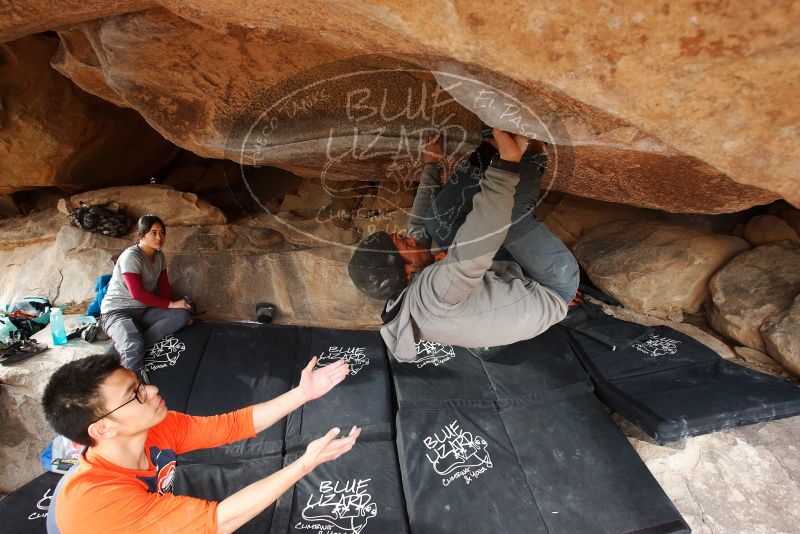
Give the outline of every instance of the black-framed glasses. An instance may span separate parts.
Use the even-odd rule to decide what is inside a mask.
[[[146,372],[144,368],[142,368],[136,373],[138,378],[134,393],[135,396],[121,405],[100,417],[94,420],[91,424],[95,423],[136,400],[141,404],[145,403],[147,399],[147,390],[146,386],[149,385],[149,380]]]

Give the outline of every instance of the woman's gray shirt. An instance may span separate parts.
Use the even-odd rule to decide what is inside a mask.
[[[136,308],[146,308],[146,305],[132,297],[122,276],[125,273],[132,273],[141,275],[143,288],[152,293],[157,293],[157,284],[162,270],[166,269],[166,261],[163,252],[157,249],[152,261],[148,258],[146,253],[136,244],[126,249],[119,257],[114,268],[107,292],[101,304],[101,315],[114,310]]]

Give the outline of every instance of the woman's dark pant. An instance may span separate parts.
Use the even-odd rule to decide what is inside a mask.
[[[521,266],[527,277],[551,289],[568,302],[575,296],[579,282],[579,267],[573,254],[533,213],[541,188],[541,177],[547,165],[547,155],[535,154],[525,154],[521,163],[520,179],[515,192],[512,213],[512,223],[502,247],[496,257],[497,261],[512,259]],[[452,243],[458,230],[472,208],[473,197],[480,191],[480,181],[496,150],[490,144],[483,142],[468,159],[461,162],[434,200],[427,215],[426,230],[440,248],[446,250]]]
[[[177,308],[166,309],[158,308],[132,308],[109,311],[101,316],[101,326],[112,339],[115,347],[120,356],[122,365],[128,369],[137,370],[142,367],[145,350],[164,337],[174,333],[184,327],[189,321],[191,317],[188,310]]]

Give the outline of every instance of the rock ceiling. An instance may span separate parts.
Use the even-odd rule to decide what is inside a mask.
[[[800,81],[796,74],[800,65],[800,3],[774,1],[768,9],[734,2],[628,2],[624,7],[605,0],[536,6],[516,1],[493,6],[473,1],[414,4],[386,1],[365,2],[164,0],[159,2],[67,2],[56,7],[40,0],[26,0],[6,8],[0,24],[0,40],[11,41],[44,30],[55,30],[61,43],[50,59],[52,66],[86,92],[135,112],[166,139],[199,155],[281,167],[301,175],[334,180],[413,180],[413,155],[420,133],[435,128],[447,132],[449,151],[463,153],[476,143],[479,120],[546,139],[553,154],[549,180],[552,188],[592,198],[679,212],[718,213],[735,211],[781,198],[800,204],[798,133]],[[76,132],[68,141],[50,133],[41,117],[25,143],[29,148],[37,132],[53,144],[38,183],[80,184],[82,178],[59,169],[63,161],[74,159]],[[24,63],[42,64],[42,54],[19,40],[4,44],[5,55]],[[21,162],[25,147],[0,130],[7,152]],[[22,87],[27,93],[41,91],[40,102],[59,97],[41,83]],[[75,117],[63,121],[78,124],[81,116],[98,112],[63,107]],[[20,189],[15,181],[0,177],[0,191]],[[28,110],[28,121],[36,120],[36,110]]]

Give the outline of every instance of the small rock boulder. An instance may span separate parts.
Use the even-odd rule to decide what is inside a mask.
[[[790,209],[783,209],[780,214],[780,218],[786,222],[793,229],[800,235],[800,209]]]
[[[760,329],[763,336],[768,354],[776,360],[787,370],[796,376],[800,376],[800,295],[798,295],[791,306],[787,310],[772,315],[765,320]]]
[[[211,225],[226,224],[227,220],[223,212],[211,204],[198,198],[195,194],[178,191],[169,186],[159,185],[140,185],[109,188],[91,191],[72,196],[68,201],[60,200],[57,208],[63,213],[68,213],[70,209],[78,207],[81,201],[89,205],[106,203],[112,201],[118,202],[121,209],[135,220],[144,215],[150,213],[157,215],[169,226]]]
[[[97,353],[103,353],[112,345],[110,340],[88,343],[80,339],[75,339],[62,346],[53,346],[49,325],[33,336],[37,341],[46,343],[50,347],[46,352],[17,363],[0,367],[0,383],[4,385],[0,390],[0,417],[3,421],[0,433],[0,462],[8,468],[0,469],[0,493],[10,493],[42,473],[42,469],[38,456],[56,434],[45,420],[41,407],[41,398],[45,387],[54,371],[65,363]],[[75,316],[64,316],[68,325]]]
[[[713,276],[709,285],[711,297],[706,306],[708,319],[715,330],[740,344],[764,352],[768,352],[760,329],[768,317],[787,310],[800,292],[800,243],[783,241],[761,246],[741,254],[732,260]]]
[[[683,312],[694,313],[699,311],[708,294],[708,281],[717,270],[735,256],[749,248],[748,243],[737,237],[705,233],[681,226],[670,225],[655,221],[619,221],[599,227],[583,236],[575,246],[574,251],[579,262],[593,283],[628,307],[640,312],[677,321],[682,320]]]
[[[773,215],[759,215],[751,219],[746,226],[744,235],[745,239],[754,246],[758,246],[785,240],[794,241],[798,241],[799,237],[797,232],[784,220]]]
[[[774,359],[767,355],[759,351],[746,347],[736,346],[733,350],[740,364],[759,372],[769,374],[781,378],[790,378],[791,376],[785,369],[785,368]]]

